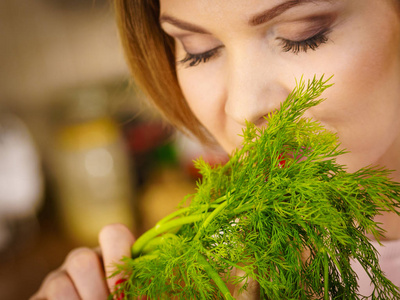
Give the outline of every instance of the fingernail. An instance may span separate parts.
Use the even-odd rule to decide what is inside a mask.
[[[118,279],[115,283],[116,286],[120,284],[121,284],[127,280],[123,278],[119,278],[121,279]]]
[[[123,291],[119,291],[117,295],[117,296],[116,300],[123,300],[125,297],[125,295]],[[115,286],[117,290],[117,286],[121,284],[127,280],[123,278],[121,278],[119,279],[115,282]]]
[[[286,160],[282,154],[281,153],[278,157],[278,165],[280,168],[284,168],[286,164]]]

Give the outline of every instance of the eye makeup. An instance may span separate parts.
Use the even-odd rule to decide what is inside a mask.
[[[322,45],[328,42],[335,23],[338,17],[338,10],[335,11],[315,13],[312,15],[299,15],[280,18],[268,27],[272,29],[273,35],[281,52],[285,52],[294,54],[305,53],[310,50],[315,51]],[[186,56],[177,60],[177,65],[181,65],[185,67],[194,67],[208,62],[218,57],[225,46],[218,40],[209,33],[205,34],[188,34],[188,33],[172,34],[177,42],[181,44],[182,53]]]
[[[308,52],[306,51],[311,50],[315,51],[322,44],[326,43],[328,40],[328,33],[330,32],[321,32],[309,38],[299,41],[293,41],[281,38],[280,37],[282,49],[285,52],[293,52],[291,53],[297,54],[300,52]]]
[[[197,54],[192,54],[186,51],[186,55],[183,59],[178,61],[178,65],[179,64],[187,65],[187,67],[191,67],[199,65],[201,63],[205,63],[211,59],[211,58],[215,58],[218,55],[219,51],[223,46],[220,46],[205,52]]]
[[[337,15],[335,14],[328,15],[312,16],[302,20],[285,23],[278,25],[277,33],[278,37],[276,38],[282,48],[283,52],[290,52],[297,54],[300,52],[306,52],[309,50],[316,50],[321,45],[325,43],[329,40],[329,35],[332,30],[333,25]]]

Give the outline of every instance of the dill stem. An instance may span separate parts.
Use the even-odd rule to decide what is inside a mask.
[[[328,254],[325,250],[324,252],[324,298],[325,300],[329,300],[329,276],[328,259]]]
[[[234,299],[231,294],[225,283],[220,276],[213,268],[208,262],[207,260],[203,255],[199,253],[198,256],[198,262],[202,264],[206,272],[210,278],[214,280],[215,283],[224,297],[226,299],[230,300],[234,300]]]
[[[197,222],[206,217],[208,213],[206,212],[200,213],[193,215],[188,216],[175,219],[174,218],[179,216],[190,211],[190,207],[186,207],[174,212],[160,220],[154,227],[146,232],[141,236],[138,239],[133,245],[131,250],[133,258],[138,257],[149,242],[150,242],[160,234],[164,233],[174,228],[179,227],[183,225]],[[224,195],[214,201],[214,203],[219,203],[225,200],[222,204],[218,204],[215,209],[206,220],[206,224],[203,223],[200,229],[195,238],[195,240],[199,238],[203,228],[209,224],[214,216],[227,205],[226,199],[226,195]],[[203,211],[211,207],[208,205],[201,206]],[[154,245],[158,243],[160,241],[155,241]]]
[[[142,254],[146,254],[151,252],[156,249],[157,246],[163,243],[167,239],[177,237],[175,234],[171,233],[167,233],[165,234],[161,235],[163,236],[156,237],[151,240],[143,247],[141,252]]]
[[[155,226],[160,226],[165,223],[176,217],[181,215],[189,211],[190,211],[190,207],[187,207],[180,209],[168,215],[157,222]]]
[[[227,206],[228,202],[229,201],[226,201],[222,203],[211,213],[209,215],[204,221],[196,234],[196,235],[193,240],[198,240],[200,237],[203,231],[215,217],[216,216]]]
[[[175,228],[186,224],[193,223],[199,221],[204,218],[207,214],[205,213],[184,217],[177,219],[175,219],[161,225],[157,225],[143,234],[134,244],[131,250],[133,258],[139,256],[141,252],[147,243],[160,234],[168,231]]]
[[[159,253],[155,251],[153,251],[155,252],[151,254],[147,254],[139,257],[135,259],[136,264],[137,263],[141,261],[156,259],[159,255]]]
[[[250,203],[251,204],[242,205],[239,207],[233,210],[234,214],[239,214],[243,212],[246,212],[252,209],[253,207],[254,209],[254,204]]]
[[[160,226],[175,218],[180,216],[186,213],[190,213],[191,207],[184,207],[186,208],[182,208],[166,216],[157,222],[155,226]],[[199,210],[197,210],[191,215],[195,214],[199,214],[204,213],[210,208],[216,207],[216,205],[202,205]],[[217,200],[217,201],[221,199],[222,197],[218,199]]]
[[[221,203],[221,202],[226,200],[227,199],[227,195],[224,195],[220,197],[213,201],[213,203]],[[235,190],[234,188],[230,193],[234,192]]]

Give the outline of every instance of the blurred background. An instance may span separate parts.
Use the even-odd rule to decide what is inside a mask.
[[[96,247],[98,230],[107,223],[123,222],[137,235],[154,225],[157,220],[175,209],[184,196],[195,191],[195,183],[199,176],[193,166],[192,160],[201,155],[212,163],[227,159],[222,154],[208,150],[182,136],[160,120],[156,113],[144,104],[145,100],[130,81],[120,45],[110,0],[0,0],[0,261],[0,299],[28,299],[38,288],[46,274],[60,265],[69,251],[78,246]]]

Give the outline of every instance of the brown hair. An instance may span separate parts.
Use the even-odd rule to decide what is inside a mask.
[[[175,69],[174,40],[163,32],[159,23],[159,1],[151,0],[115,0],[115,7],[118,27],[120,36],[125,53],[126,59],[135,83],[145,94],[168,121],[179,129],[188,134],[192,134],[198,138],[203,142],[209,142],[210,139],[204,128],[191,111],[180,89],[177,78]]]

